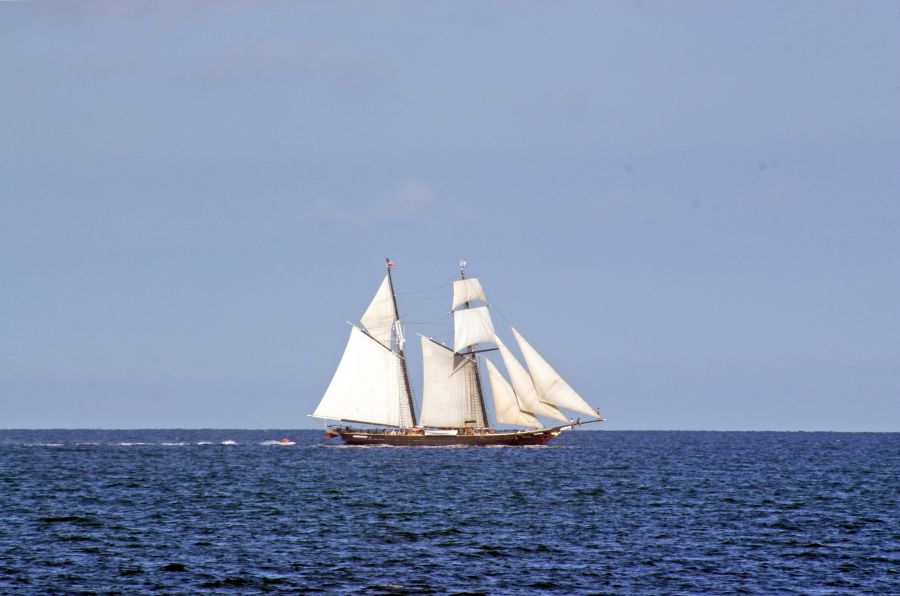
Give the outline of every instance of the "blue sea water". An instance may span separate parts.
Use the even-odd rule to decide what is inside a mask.
[[[568,432],[542,448],[394,448],[325,446],[321,431],[136,430],[132,431],[45,430],[0,432],[0,592],[22,594],[117,592],[197,593],[202,592],[535,593],[896,593],[900,592],[900,433]],[[295,445],[270,445],[286,435]]]

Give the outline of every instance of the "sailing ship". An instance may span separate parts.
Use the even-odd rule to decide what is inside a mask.
[[[597,409],[589,405],[513,327],[511,331],[525,362],[524,367],[497,335],[490,314],[490,306],[479,279],[465,276],[466,261],[460,261],[460,279],[452,282],[453,295],[451,310],[454,322],[454,339],[452,348],[424,335],[420,336],[424,373],[421,410],[417,417],[404,348],[405,340],[392,279],[393,261],[386,259],[386,274],[358,325],[352,324],[349,339],[334,376],[312,417],[339,423],[326,426],[326,438],[340,437],[347,445],[435,446],[448,445],[540,445],[576,426],[603,421]],[[481,361],[483,360],[491,390],[495,423],[515,427],[507,431],[491,426],[482,385]],[[485,353],[497,351],[509,376],[508,381]],[[566,410],[590,417],[583,421],[566,416]],[[540,418],[564,423],[547,427]],[[493,348],[479,349],[479,345],[494,344]]]

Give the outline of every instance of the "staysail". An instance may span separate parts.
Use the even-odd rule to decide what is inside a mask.
[[[477,391],[475,364],[474,358],[457,354],[452,350],[426,337],[421,337],[424,377],[422,411],[419,420],[423,426],[443,428],[460,428],[474,423],[477,428],[486,426]]]
[[[531,414],[523,411],[513,389],[493,363],[489,359],[485,359],[494,403],[497,423],[539,428],[543,426],[541,422]]]
[[[321,401],[312,416],[320,418],[377,424],[389,426],[404,426],[401,411],[405,399],[400,357],[354,325],[351,330],[350,337],[338,367]]]
[[[495,336],[493,341],[498,347],[505,367],[510,377],[513,389],[519,399],[521,408],[525,411],[536,415],[549,417],[565,422],[570,420],[553,405],[540,401],[531,376],[528,372],[499,338]]]
[[[512,328],[513,334],[523,356],[532,378],[540,400],[559,408],[563,408],[591,416],[599,416],[598,412],[593,408],[579,395],[569,385],[538,353],[521,335],[516,329]]]

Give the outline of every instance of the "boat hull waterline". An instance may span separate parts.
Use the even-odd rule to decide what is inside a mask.
[[[563,431],[589,422],[580,423],[529,431],[491,432],[471,434],[432,434],[384,431],[374,431],[341,427],[330,427],[325,434],[326,438],[340,437],[344,444],[354,446],[379,445],[403,447],[432,446],[529,446],[542,445],[559,435]]]

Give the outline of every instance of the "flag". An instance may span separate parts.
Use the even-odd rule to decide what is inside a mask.
[[[387,267],[387,268],[391,269],[395,267],[395,263],[390,259],[386,259]]]

